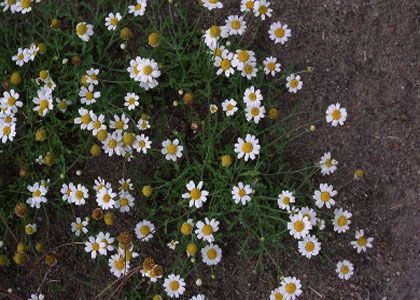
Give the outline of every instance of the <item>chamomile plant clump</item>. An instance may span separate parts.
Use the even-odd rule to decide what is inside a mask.
[[[203,281],[216,280],[216,270],[235,253],[240,258],[257,260],[254,272],[261,270],[262,257],[269,257],[277,274],[278,284],[265,294],[267,299],[296,299],[307,292],[305,278],[274,258],[279,254],[292,251],[308,260],[327,257],[329,269],[339,279],[350,280],[357,272],[357,262],[351,262],[328,246],[332,236],[349,236],[348,247],[358,253],[369,251],[374,242],[367,229],[353,228],[353,215],[340,198],[340,189],[330,182],[341,163],[331,151],[320,153],[317,162],[298,166],[286,157],[292,141],[310,134],[321,121],[335,130],[345,124],[348,114],[342,104],[335,101],[322,114],[310,116],[305,125],[293,123],[300,113],[298,105],[286,116],[281,95],[289,94],[297,102],[310,68],[301,71],[275,55],[293,36],[293,28],[274,18],[274,7],[268,0],[242,0],[232,12],[225,9],[226,0],[174,1],[102,1],[92,4],[75,1],[6,1],[2,1],[2,22],[11,25],[0,28],[5,44],[1,49],[0,69],[3,79],[0,101],[0,169],[4,170],[0,186],[0,213],[4,246],[0,248],[0,270],[13,288],[21,285],[18,296],[31,299],[63,298],[75,278],[82,282],[87,297],[125,297],[131,299],[161,299],[165,298],[206,299],[206,295],[214,294]],[[42,275],[42,282],[20,280],[34,268]],[[270,42],[270,53],[256,46],[256,41],[263,34]],[[60,283],[49,275],[61,272]],[[355,178],[363,178],[363,170],[357,170]]]

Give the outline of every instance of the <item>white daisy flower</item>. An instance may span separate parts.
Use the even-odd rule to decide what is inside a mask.
[[[95,236],[91,236],[87,239],[89,240],[85,242],[85,252],[90,253],[91,253],[91,258],[94,259],[95,259],[98,253],[102,255],[106,255],[107,253],[106,246],[104,242],[103,243],[100,239],[93,237]]]
[[[238,184],[232,188],[231,194],[233,199],[236,204],[241,203],[243,204],[241,205],[246,205],[251,199],[251,197],[252,189],[250,185],[245,185],[241,182],[238,182]]]
[[[289,37],[291,37],[291,29],[288,28],[288,25],[284,24],[283,26],[280,22],[275,22],[270,26],[270,30],[268,31],[270,39],[274,41],[275,44],[279,43],[284,44],[288,41]]]
[[[119,254],[114,254],[109,258],[108,263],[110,270],[111,273],[118,278],[122,276],[126,275],[130,268],[130,262],[123,256]]]
[[[135,142],[133,144],[133,148],[137,150],[136,151],[140,153],[147,154],[147,150],[151,148],[152,141],[150,141],[148,136],[146,136],[143,134],[139,135],[137,135],[136,138]]]
[[[179,298],[185,291],[185,284],[186,286],[184,279],[179,276],[180,275],[170,274],[164,281],[163,286],[165,289],[165,291],[170,298]]]
[[[223,8],[223,5],[221,1],[217,0],[201,0],[202,3],[208,10],[219,9]]]
[[[145,89],[146,91],[155,87],[158,85],[158,81],[156,79],[160,77],[161,73],[156,62],[152,59],[145,59],[140,57],[136,57],[136,59],[130,61],[130,66],[126,69],[130,74],[130,78],[132,78],[139,83],[141,87]]]
[[[196,224],[196,228],[195,233],[197,234],[197,238],[209,242],[207,243],[211,243],[214,241],[214,237],[213,233],[217,232],[219,228],[219,223],[216,219],[212,219],[210,220],[206,217],[204,221],[206,222],[198,221]]]
[[[31,235],[37,232],[37,226],[34,222],[33,224],[27,224],[25,227],[25,233],[29,235]]]
[[[123,131],[128,129],[129,118],[123,113],[121,116],[116,115],[118,114],[113,115],[113,119],[115,120],[110,120],[110,128],[115,130],[115,132],[120,133],[124,132]]]
[[[259,155],[261,146],[259,144],[259,140],[253,135],[247,134],[245,138],[246,139],[238,138],[237,144],[236,142],[235,145],[235,151],[237,154],[237,158],[239,159],[243,158],[246,162],[250,159],[252,160],[256,159],[256,155]]]
[[[109,31],[115,31],[117,27],[117,26],[122,18],[121,14],[119,13],[113,14],[115,13],[109,13],[109,14],[105,19],[105,25]]]
[[[334,231],[335,231],[339,233],[343,233],[347,231],[351,222],[350,217],[351,219],[352,215],[349,211],[345,210],[342,209],[344,208],[338,208],[340,209],[335,209],[334,214],[334,221],[333,219]]]
[[[115,238],[111,237],[111,234],[108,232],[103,233],[102,231],[98,233],[97,238],[97,239],[101,241],[105,244],[105,248],[106,250],[111,252],[115,250],[112,244],[115,242]]]
[[[282,191],[281,194],[278,195],[278,205],[280,209],[289,210],[290,208],[290,204],[295,202],[295,198],[292,192],[291,192],[287,190],[286,191]]]
[[[134,189],[133,184],[129,178],[125,179],[126,178],[123,178],[118,181],[119,185],[119,191],[121,192],[125,191],[123,192],[133,191]]]
[[[135,228],[135,232],[138,239],[139,239],[143,242],[146,242],[152,239],[155,231],[155,227],[153,223],[147,220],[144,220],[136,224]]]
[[[356,240],[355,241],[351,241],[351,245],[356,249],[358,253],[365,252],[366,252],[368,248],[372,248],[373,247],[372,243],[374,239],[375,238],[370,237],[366,237],[363,229],[356,231],[355,236]]]
[[[305,217],[307,217],[310,222],[312,226],[315,226],[318,220],[316,213],[314,210],[314,209],[307,207],[303,207],[298,211]]]
[[[223,29],[225,33],[223,34],[222,32],[222,36],[226,36],[241,35],[246,31],[247,27],[246,23],[243,16],[233,15],[231,15],[227,18],[225,26],[224,25]]]
[[[171,250],[175,250],[177,245],[179,244],[179,241],[173,240],[172,241],[167,244],[167,245]]]
[[[334,173],[337,169],[338,160],[337,162],[335,159],[331,158],[331,154],[330,152],[326,152],[321,158],[320,162],[319,162],[321,169],[321,173],[324,175],[328,175]]]
[[[22,101],[18,101],[20,95],[13,89],[12,88],[9,92],[5,91],[2,98],[0,98],[0,107],[3,112],[3,113],[7,114],[16,113],[19,107],[20,109],[23,105]]]
[[[116,132],[112,132],[112,133],[108,135],[106,139],[102,142],[103,146],[104,152],[110,156],[111,156],[115,153],[116,155],[120,155],[122,150],[122,135]]]
[[[325,229],[326,225],[325,220],[321,219],[318,219],[317,224],[318,229],[321,231]]]
[[[243,77],[248,79],[249,80],[256,77],[257,75],[258,70],[256,66],[256,63],[245,63],[242,70],[241,75]]]
[[[218,109],[217,105],[213,104],[210,104],[209,108],[210,112],[211,113],[213,114],[217,112],[218,110]]]
[[[28,50],[29,59],[33,61],[38,53],[39,49],[39,47],[34,43],[33,42],[27,50]],[[39,2],[41,0],[37,1]]]
[[[3,8],[3,12],[6,12],[9,8],[12,14],[18,11],[17,10],[16,0],[5,0],[2,2],[0,2],[0,6],[4,7]]]
[[[114,200],[117,195],[116,193],[113,193],[112,188],[102,188],[96,195],[96,201],[99,207],[100,207],[104,210],[106,210],[114,208],[116,202]]]
[[[91,112],[86,109],[82,107],[80,107],[78,111],[80,117],[75,118],[74,121],[75,124],[80,124],[82,130],[83,129],[87,129],[89,125],[91,122]]]
[[[80,102],[83,104],[90,105],[96,102],[96,101],[99,97],[100,99],[101,93],[97,91],[96,93],[94,90],[94,86],[95,85],[91,84],[86,88],[85,86],[82,86],[79,93],[79,97],[81,97],[81,98]]]
[[[297,91],[302,89],[303,85],[303,81],[301,81],[301,79],[300,75],[292,74],[285,79],[287,80],[286,87],[287,87],[289,92],[292,93],[297,93]]]
[[[299,239],[305,237],[309,232],[312,228],[312,225],[306,216],[305,218],[301,213],[298,213],[294,215],[290,215],[290,222],[288,222],[287,227],[289,231],[291,236],[292,236],[296,239]]]
[[[247,105],[245,110],[246,116],[246,118],[248,122],[252,121],[256,124],[258,124],[260,120],[264,118],[265,117],[265,113],[266,111],[264,106],[260,105],[258,105],[254,103],[255,104]]]
[[[57,108],[63,113],[65,113],[67,111],[67,107],[73,103],[69,100],[65,99],[66,98],[61,99],[57,97],[56,98]]]
[[[76,185],[78,186],[75,186],[70,195],[71,199],[72,199],[71,202],[78,206],[83,205],[85,204],[87,199],[88,199],[89,195],[88,189],[84,186],[80,184]]]
[[[303,238],[303,240],[299,241],[298,244],[298,249],[302,256],[304,256],[310,259],[313,255],[314,256],[318,255],[321,249],[321,244],[318,240],[316,236],[307,234],[308,235]]]
[[[143,16],[145,12],[145,10],[147,6],[147,0],[137,0],[134,5],[130,5],[128,8],[128,11],[129,13],[134,15],[135,16]]]
[[[313,198],[315,200],[315,204],[318,208],[322,208],[325,204],[326,208],[331,208],[334,204],[335,206],[335,200],[334,202],[333,197],[337,195],[337,192],[332,185],[329,185],[325,183],[321,184],[320,183],[319,190],[314,191]]]
[[[73,199],[71,198],[71,194],[75,187],[73,183],[69,183],[68,185],[64,183],[63,183],[61,188],[60,191],[62,195],[62,200],[68,202],[69,204],[72,203]]]
[[[99,74],[99,69],[96,69],[92,68],[86,71],[86,83],[92,85],[98,85],[98,82],[97,77]]]
[[[105,120],[105,116],[101,114],[98,116],[92,111],[90,111],[90,121],[88,125],[87,130],[92,131],[92,133],[95,137],[97,135],[99,131],[106,130],[107,128],[108,127],[104,124]]]
[[[225,111],[227,117],[228,116],[233,116],[236,111],[238,110],[237,103],[234,99],[229,99],[231,100],[226,99],[222,104],[223,111]]]
[[[280,300],[285,299],[285,297],[282,291],[281,287],[279,287],[271,291],[269,298],[269,300]]]
[[[27,204],[31,205],[30,206],[30,207],[39,209],[41,203],[46,203],[48,199],[44,196],[48,193],[48,188],[40,183],[41,182],[36,182],[32,185],[28,185],[27,188],[30,193],[31,191],[31,197],[27,200]]]
[[[223,27],[215,25],[213,25],[213,26],[206,30],[206,31],[203,37],[204,39],[204,41],[208,48],[212,49],[210,50],[214,50],[217,48],[217,44],[219,40],[222,36],[222,33]],[[222,49],[222,47],[218,48],[223,51],[223,50],[227,50],[226,49]],[[219,56],[222,54],[220,52],[220,55],[216,55]]]
[[[205,295],[201,294],[197,294],[199,295],[196,295],[189,299],[192,300],[205,300]]]
[[[221,261],[222,257],[222,251],[220,247],[218,245],[209,243],[210,244],[201,249],[201,253],[203,262],[209,266],[216,265]]]
[[[162,146],[161,153],[165,156],[166,160],[171,160],[175,162],[178,159],[182,157],[183,147],[182,145],[179,145],[179,140],[177,139],[171,141],[168,139],[162,142]]]
[[[8,141],[13,141],[15,136],[16,136],[16,124],[14,123],[9,123],[2,121],[0,121],[0,138],[3,144],[4,144]]]
[[[32,9],[32,3],[38,3],[42,0],[19,0],[17,1],[16,2],[16,11],[21,13],[24,14],[25,14],[31,11]]]
[[[302,293],[301,285],[301,281],[295,277],[288,277],[284,278],[281,284],[281,289],[284,296],[286,300],[293,300],[300,296]]]
[[[232,66],[236,68],[240,71],[243,71],[245,65],[250,64],[254,64],[256,63],[256,59],[255,52],[248,50],[244,50],[238,49],[235,54],[232,61]]]
[[[263,99],[263,97],[261,91],[262,90],[257,89],[256,90],[254,86],[248,87],[245,91],[243,99],[244,103],[248,106],[253,104],[260,105]]]
[[[241,0],[241,2],[240,11],[244,13],[247,12],[252,12],[254,9],[255,0]]]
[[[265,0],[261,0],[259,1],[255,1],[254,6],[254,14],[256,17],[260,17],[263,20],[272,16],[272,11],[273,11],[270,7],[270,2]]]
[[[234,70],[232,66],[233,53],[232,53],[228,51],[224,51],[220,57],[215,57],[214,62],[214,66],[218,68],[217,72],[215,73],[218,75],[224,74],[226,77],[230,77],[230,75],[234,74]]]
[[[29,49],[26,49],[18,48],[18,53],[12,57],[12,61],[15,61],[16,65],[20,67],[21,67],[30,60],[30,56],[28,50]]]
[[[44,300],[45,298],[46,297],[42,294],[31,294],[31,298],[27,299],[30,300]]]
[[[139,120],[137,124],[137,128],[142,131],[144,131],[150,128],[151,128],[150,123],[148,119],[148,117],[149,116],[145,115],[143,116],[139,119]]]
[[[83,220],[79,217],[77,217],[75,221],[71,223],[71,230],[78,238],[82,232],[84,234],[88,232],[88,230],[86,227],[88,226],[88,222],[87,220]]]
[[[281,64],[279,63],[277,63],[277,58],[270,56],[271,57],[267,57],[263,62],[264,66],[264,71],[266,75],[270,75],[274,77],[275,75],[281,71]]]
[[[326,119],[327,123],[331,123],[331,125],[335,127],[338,125],[343,125],[347,118],[347,113],[346,109],[341,107],[340,103],[335,103],[337,104],[333,104],[329,105],[326,111]]]
[[[52,90],[44,86],[37,91],[37,97],[34,97],[32,101],[36,106],[32,110],[35,111],[42,117],[44,117],[48,112],[48,111],[53,109],[53,105]]]
[[[124,99],[125,100],[124,105],[124,106],[128,107],[128,110],[134,110],[139,104],[139,96],[134,93],[127,93]]]
[[[117,200],[115,204],[115,208],[119,209],[119,211],[123,213],[128,212],[130,211],[130,207],[133,207],[134,205],[135,198],[128,192],[126,191],[122,191],[124,192],[120,192]]]
[[[347,280],[353,275],[354,267],[352,263],[350,261],[346,260],[341,260],[343,261],[339,261],[336,266],[336,271],[340,279]]]
[[[75,30],[77,35],[82,41],[87,42],[89,41],[91,36],[94,34],[93,29],[93,25],[89,24],[85,22],[81,22],[76,25],[76,29]]]
[[[107,182],[103,179],[100,177],[98,177],[94,182],[94,189],[96,192],[100,192],[103,188],[107,188],[108,189],[112,187],[111,184],[112,183]]]
[[[182,194],[182,198],[185,199],[190,199],[189,203],[189,207],[193,207],[194,205],[197,209],[198,208],[202,207],[205,202],[207,201],[207,197],[209,194],[209,192],[205,190],[202,190],[203,185],[203,181],[200,181],[197,185],[191,180],[186,186],[189,192]]]

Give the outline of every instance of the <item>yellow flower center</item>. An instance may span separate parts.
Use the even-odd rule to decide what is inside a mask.
[[[231,23],[231,27],[235,30],[237,30],[241,28],[241,24],[239,20],[233,20]]]
[[[284,37],[285,33],[285,30],[282,28],[277,28],[275,31],[275,33],[276,37],[280,38]]]
[[[299,83],[298,80],[294,79],[293,78],[290,82],[290,86],[293,88],[297,88]]]
[[[134,134],[132,133],[125,133],[123,137],[123,141],[125,145],[132,145],[134,141]]]
[[[7,0],[7,4],[9,5],[13,5],[16,4],[16,0]]]
[[[333,163],[332,165],[332,160],[331,159],[327,159],[325,162],[325,166],[328,168],[332,167]]]
[[[252,10],[254,7],[254,2],[253,0],[251,1],[246,2],[246,3],[245,5],[248,10]]]
[[[129,98],[128,103],[131,105],[135,105],[136,100],[134,99],[136,98]]]
[[[341,117],[341,113],[340,110],[335,110],[332,112],[332,116],[333,120],[334,120],[338,121]]]
[[[242,151],[245,153],[251,153],[253,149],[253,144],[249,142],[245,142],[242,146]]]
[[[283,204],[288,205],[290,204],[290,198],[286,196],[285,198],[284,196],[282,200]]]
[[[249,52],[244,50],[241,50],[238,54],[238,58],[241,62],[245,62],[249,60],[248,59],[250,58]]]
[[[142,141],[139,141],[139,146],[140,148],[144,148],[146,145],[146,144],[144,140],[140,140]]]
[[[304,230],[305,226],[304,222],[300,220],[297,221],[293,224],[295,231],[300,232]]]
[[[189,235],[192,231],[192,229],[193,229],[191,224],[187,223],[183,223],[181,227],[181,233],[185,235]]]
[[[240,189],[238,193],[241,198],[245,196],[246,196],[246,192],[245,189]]]
[[[344,216],[340,216],[338,219],[337,223],[340,227],[344,227],[347,223],[347,218]]]
[[[246,64],[244,68],[245,73],[248,74],[252,74],[252,73],[254,69],[254,67],[252,65],[248,64]]]
[[[118,23],[119,22],[117,18],[115,16],[114,18],[112,18],[110,23],[112,24],[110,25],[116,26]]]
[[[223,59],[221,63],[221,68],[224,70],[228,70],[230,68],[231,64],[229,60],[225,59]]]
[[[109,194],[105,194],[103,197],[103,201],[106,203],[107,203],[111,200],[111,196]]]
[[[9,123],[13,122],[12,121],[12,117],[11,116],[7,116],[4,118],[4,122]]]
[[[274,296],[275,300],[283,300],[283,295],[279,292],[277,292]]]
[[[79,231],[83,229],[83,227],[82,223],[77,223],[76,225],[76,229],[79,230]]]
[[[118,121],[116,121],[115,124],[115,128],[120,130],[123,129],[125,124],[124,121],[120,120]]]
[[[306,243],[305,246],[305,250],[308,252],[312,252],[314,250],[315,246],[313,242],[311,241],[310,241]]]
[[[232,104],[228,104],[226,108],[227,110],[228,111],[229,111],[233,110],[234,106]]]
[[[121,259],[119,259],[115,261],[114,265],[116,269],[121,271],[122,270],[125,268],[125,264],[123,260]]]
[[[42,193],[41,192],[39,189],[35,191],[32,193],[32,196],[38,198],[36,197],[40,197]]]
[[[97,119],[94,123],[94,127],[95,129],[99,129],[102,125],[103,124],[99,121]]]
[[[82,23],[79,23],[76,27],[76,31],[78,35],[83,35],[87,32],[87,28],[86,24]]]
[[[168,154],[173,155],[175,155],[177,151],[177,146],[171,143],[171,145],[170,143],[167,147],[167,150]]]
[[[253,117],[257,117],[259,115],[260,111],[261,110],[257,107],[253,107],[251,110],[251,114]]]
[[[23,60],[24,59],[24,55],[21,53],[19,54],[18,55],[18,60]]]
[[[11,132],[11,127],[9,126],[5,126],[3,129],[3,134],[7,136],[9,136]]]
[[[94,251],[98,251],[99,249],[99,244],[95,242],[92,244],[92,248]]]
[[[84,196],[84,195],[83,191],[78,190],[77,192],[76,190],[75,196],[78,200],[82,199]]]
[[[296,285],[293,283],[287,283],[285,287],[285,291],[289,294],[293,294],[296,290]]]
[[[9,97],[7,101],[7,103],[10,107],[11,106],[15,105],[16,101],[17,100],[13,97]]]
[[[141,10],[142,6],[140,3],[137,3],[134,8],[137,12],[138,11]]]
[[[138,65],[138,64],[137,64],[133,66],[133,72],[136,76],[137,75],[139,74]]]
[[[85,96],[87,100],[92,100],[94,95],[93,93],[88,91],[89,92],[86,92]]]
[[[208,259],[212,260],[216,259],[217,255],[217,251],[214,249],[209,249],[207,253],[207,255]]]
[[[149,226],[145,225],[143,225],[142,227],[141,225],[140,232],[143,236],[149,235],[148,234],[150,233],[150,229]]]
[[[127,198],[122,198],[119,200],[119,204],[124,207],[124,206],[128,206],[129,201],[128,200]]]
[[[169,286],[172,291],[176,291],[178,290],[180,286],[179,282],[174,280],[175,281],[170,282]]]
[[[322,192],[320,196],[321,201],[326,202],[330,199],[330,193],[328,192]]]
[[[143,73],[148,76],[152,74],[153,70],[153,68],[149,65],[145,66],[143,69]]]
[[[114,139],[110,139],[107,144],[109,148],[113,149],[116,148],[117,144],[117,141]]]
[[[268,10],[267,6],[263,5],[262,5],[260,6],[259,6],[258,10],[261,15],[265,15],[268,11]]]
[[[210,35],[212,38],[216,38],[220,37],[221,33],[221,30],[219,26],[215,25],[213,25],[210,29]]]
[[[87,124],[91,121],[90,115],[88,114],[86,114],[82,116],[81,119],[82,123],[86,125]]]
[[[218,3],[220,1],[216,0],[209,0],[209,3],[214,4]]]
[[[214,52],[214,56],[220,57],[222,54],[222,49],[218,48],[215,48]]]
[[[199,189],[195,188],[193,188],[190,194],[191,195],[191,199],[197,201],[195,200],[199,200],[201,196],[201,191]]]
[[[345,265],[344,265],[340,268],[340,272],[343,274],[348,274],[350,271],[349,267]]]
[[[367,244],[367,240],[364,236],[360,236],[362,237],[358,238],[357,242],[359,246],[366,246]]]
[[[48,100],[44,99],[40,101],[39,106],[39,110],[42,111],[43,111],[48,108],[49,104]]]
[[[207,224],[202,227],[202,231],[203,235],[208,236],[212,234],[213,232],[213,228],[209,225]]]
[[[276,64],[274,62],[270,62],[267,64],[267,68],[271,71],[274,71],[276,68]]]
[[[62,110],[63,110],[67,107],[67,103],[64,101],[60,101],[58,104],[58,108]]]
[[[21,3],[22,8],[29,8],[31,6],[32,0],[22,0]]]

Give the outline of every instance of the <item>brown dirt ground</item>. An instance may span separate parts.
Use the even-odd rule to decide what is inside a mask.
[[[278,20],[288,24],[293,30],[293,36],[286,46],[273,47],[267,36],[260,46],[270,50],[286,67],[293,65],[300,67],[312,66],[316,69],[312,75],[304,75],[304,90],[297,95],[288,95],[279,101],[279,109],[284,115],[299,97],[305,99],[305,109],[323,114],[329,104],[339,100],[347,109],[349,114],[348,121],[344,127],[334,129],[322,123],[315,132],[291,146],[289,156],[292,161],[317,161],[324,151],[331,151],[339,163],[339,169],[331,181],[338,186],[352,178],[354,169],[362,167],[366,173],[366,180],[354,181],[340,189],[338,203],[353,212],[352,227],[365,229],[368,235],[375,238],[373,249],[362,255],[349,248],[350,237],[343,237],[331,242],[328,259],[314,258],[309,260],[301,258],[296,262],[296,253],[275,256],[276,261],[291,275],[302,279],[304,294],[300,299],[420,299],[419,231],[420,225],[418,198],[420,193],[419,182],[419,148],[420,144],[419,129],[420,100],[418,72],[419,32],[419,5],[411,1],[361,1],[285,1],[273,0],[274,14],[271,21]],[[270,259],[264,261],[265,269],[255,274],[251,271],[255,265],[256,261],[245,261],[237,256],[234,250],[227,248],[221,265],[214,269],[217,280],[204,279],[204,289],[210,299],[266,299],[269,291],[279,285]],[[335,262],[344,258],[351,260],[356,266],[355,274],[347,283],[338,279],[334,270]],[[88,266],[77,266],[77,256],[80,252],[74,249],[65,252],[69,259],[68,271],[82,276]],[[72,289],[68,291],[68,297],[85,299],[88,294],[77,280],[69,279]],[[222,14],[239,13],[238,0],[224,0],[229,11]],[[100,164],[102,171],[122,165],[114,161],[107,160]],[[85,169],[86,177],[96,177],[94,170]],[[308,121],[303,118],[297,121],[304,124]]]

